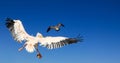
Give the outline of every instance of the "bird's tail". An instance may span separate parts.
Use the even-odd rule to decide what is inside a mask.
[[[27,43],[26,47],[25,47],[27,51],[31,53],[35,51],[35,48],[33,43],[31,42],[25,42]]]

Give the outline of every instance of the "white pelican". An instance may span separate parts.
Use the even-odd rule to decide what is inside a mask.
[[[12,35],[14,39],[15,40],[20,43],[21,42],[25,42],[23,46],[17,50],[21,51],[24,47],[28,52],[34,52],[36,49],[37,53],[37,57],[39,58],[43,57],[42,56],[39,51],[38,48],[39,43],[41,47],[42,46],[49,48],[47,49],[52,49],[57,48],[70,44],[80,42],[82,41],[82,38],[72,38],[57,36],[59,37],[53,37],[49,36],[43,37],[44,36],[40,33],[36,33],[38,34],[36,36],[32,36],[28,34],[25,30],[21,21],[19,20],[15,20],[8,18],[7,17],[6,24],[7,29],[8,28]]]
[[[51,29],[57,30],[55,31],[59,31],[61,26],[64,27],[64,25],[60,23],[55,26],[49,26],[47,30],[48,33]]]

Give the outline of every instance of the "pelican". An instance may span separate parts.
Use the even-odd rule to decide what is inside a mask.
[[[60,23],[55,26],[49,26],[47,30],[48,33],[51,29],[57,30],[55,31],[59,31],[61,26],[64,27],[64,25]]]
[[[31,53],[35,51],[36,49],[37,55],[38,58],[42,58],[42,56],[39,51],[38,48],[39,45],[45,47],[49,49],[52,49],[59,48],[66,45],[75,43],[80,42],[82,42],[82,38],[71,38],[59,36],[55,37],[50,36],[46,36],[46,37],[42,35],[42,34],[38,32],[36,35],[36,36],[29,35],[25,30],[23,24],[22,25],[22,21],[18,20],[15,20],[8,18],[6,20],[6,26],[11,33],[13,37],[16,42],[20,43],[24,42],[24,44],[21,48],[17,49],[20,51],[24,49],[24,48],[29,52]]]

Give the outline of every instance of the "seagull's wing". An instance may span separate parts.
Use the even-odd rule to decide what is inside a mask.
[[[83,41],[82,40],[82,38],[77,39],[79,38],[74,38],[60,37],[52,37],[48,36],[50,37],[44,37],[39,39],[40,45],[48,48],[49,49],[59,48],[66,45],[75,43]]]
[[[49,32],[51,28],[50,29],[50,25],[47,30],[47,32]]]
[[[60,25],[64,27],[64,25],[62,24]]]
[[[48,33],[51,29],[55,29],[55,26],[49,26],[47,30]]]
[[[15,40],[19,42],[21,42],[27,39],[29,36],[26,32],[23,26],[21,21],[19,20],[13,20],[8,18],[6,21],[6,27],[8,28],[12,35],[14,39]]]
[[[56,26],[60,27],[60,26],[64,27],[65,26],[61,23],[60,23]]]

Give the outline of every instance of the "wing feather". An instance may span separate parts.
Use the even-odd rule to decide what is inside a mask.
[[[75,43],[80,42],[81,42],[81,39],[76,38],[72,38],[62,37],[42,37],[44,38],[40,38],[39,43],[40,41],[40,45],[41,45],[48,48],[48,49],[52,49],[59,48],[66,45]]]
[[[6,22],[7,20],[6,25],[7,27],[10,31],[15,41],[16,40],[17,42],[21,42],[25,40],[26,40],[29,35],[27,34],[23,26],[21,21],[19,20],[13,20],[7,19]]]
[[[64,25],[60,23],[56,26],[60,27],[60,26],[64,27]]]

